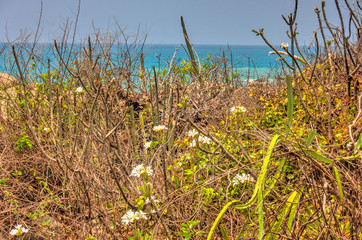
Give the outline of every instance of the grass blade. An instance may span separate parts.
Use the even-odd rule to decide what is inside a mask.
[[[337,182],[338,188],[340,195],[340,199],[342,202],[343,198],[343,190],[340,177],[340,174],[336,167],[333,167],[335,175]]]

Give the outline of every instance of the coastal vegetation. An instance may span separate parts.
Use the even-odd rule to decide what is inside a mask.
[[[75,44],[71,29],[68,25],[62,38],[54,40],[51,47],[43,48],[36,41],[38,36],[27,36],[0,49],[5,73],[1,74],[0,107],[0,239],[139,239],[362,239],[362,94],[360,90],[362,82],[362,9],[358,2],[345,1],[323,2],[315,11],[319,27],[315,32],[310,48],[299,46],[296,17],[299,1],[295,0],[295,9],[289,16],[282,16],[289,28],[287,35],[289,42],[281,44],[281,51],[267,40],[267,29],[254,30],[271,48],[272,54],[277,54],[283,67],[284,76],[271,79],[260,79],[246,83],[226,55],[217,58],[199,59],[187,31],[187,26],[181,17],[181,22],[189,60],[181,62],[174,58],[165,60],[167,67],[145,69],[143,45],[144,39],[138,36],[132,39],[120,33],[101,34],[97,31],[84,42]],[[325,4],[334,4],[339,14],[340,23],[330,23],[325,8]],[[349,13],[345,16],[341,11],[342,6]]]

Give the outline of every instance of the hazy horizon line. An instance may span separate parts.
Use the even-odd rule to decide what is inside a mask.
[[[252,46],[262,47],[260,46],[270,47],[266,44],[230,44],[210,43],[197,43],[191,45],[196,46],[231,46],[229,47],[238,46],[247,46],[254,47]],[[135,45],[139,45],[150,46],[148,45],[157,46],[178,46],[185,45],[185,43],[140,43]],[[25,44],[23,43],[30,44],[40,44],[38,45],[47,44],[53,44],[53,42],[10,42],[10,44]],[[106,42],[100,44],[109,44],[118,45],[118,43]],[[73,44],[88,44],[85,42],[75,42]],[[71,44],[73,43],[71,42],[57,42],[58,44],[62,43],[62,44],[66,43],[67,44]],[[9,42],[4,42],[0,41],[0,44],[9,44]],[[279,47],[278,43],[273,45],[275,47]],[[305,47],[308,45],[302,45],[299,47]],[[99,45],[96,43],[92,43],[92,45]],[[133,43],[129,44],[127,45],[133,45]]]

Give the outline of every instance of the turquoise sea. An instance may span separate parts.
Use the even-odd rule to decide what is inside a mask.
[[[200,60],[201,61],[205,60],[208,56],[217,58],[223,56],[229,60],[229,64],[233,63],[234,70],[240,72],[246,79],[249,75],[249,79],[270,78],[276,72],[280,72],[281,68],[279,61],[276,61],[278,55],[269,55],[269,52],[273,50],[267,46],[247,45],[193,45],[194,48]],[[170,60],[173,56],[177,48],[178,49],[174,61],[188,60],[188,55],[184,46],[178,45],[149,45],[145,48],[146,50],[145,67],[150,69],[153,65],[158,66],[160,62],[159,59],[165,59]],[[278,45],[275,49],[279,49]]]
[[[245,79],[272,78],[275,74],[281,71],[280,61],[277,61],[277,55],[268,55],[271,50],[268,46],[236,45],[194,45],[194,48],[200,61],[204,61],[209,57],[213,58],[224,57],[228,59],[228,63],[233,65],[232,71],[237,72]],[[141,47],[136,47],[131,51],[143,51],[145,54],[145,68],[149,70],[154,66],[158,69],[167,66],[167,65],[175,54],[173,61],[179,63],[189,59],[187,52],[184,45],[162,44],[157,45],[155,44],[147,44]],[[7,57],[9,53],[9,49],[5,43],[0,43],[0,72],[10,72],[9,65],[14,65],[8,62],[13,60]],[[55,61],[56,56],[53,45],[49,44],[38,44],[36,48],[41,49],[38,53],[43,60],[49,58],[52,62]],[[119,53],[119,46],[113,45],[111,49],[115,54]],[[72,50],[79,50],[80,48],[74,45]],[[277,45],[276,49],[281,49]],[[7,68],[4,67],[6,62]]]

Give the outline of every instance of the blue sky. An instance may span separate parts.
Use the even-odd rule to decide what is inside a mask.
[[[288,29],[281,16],[282,14],[287,15],[293,10],[294,0],[168,0],[81,0],[77,39],[85,39],[95,28],[111,32],[117,30],[116,21],[128,36],[135,34],[138,30],[142,33],[147,33],[147,43],[158,44],[183,43],[182,30],[180,24],[180,16],[183,16],[186,24],[191,41],[195,44],[227,44],[250,45],[261,45],[265,43],[250,30],[264,28],[265,34],[272,44],[278,44],[289,41],[285,33]],[[41,0],[0,0],[0,41],[14,40],[23,32],[35,32],[40,12]],[[74,24],[78,4],[78,0],[43,0],[43,13],[41,27],[41,42],[49,42],[53,37],[60,38],[62,30],[67,19]],[[299,32],[299,43],[309,44],[314,30],[318,29],[314,7],[322,5],[320,0],[300,0],[297,19]],[[327,1],[327,12],[331,23],[339,24],[339,20],[334,7],[334,1]]]

